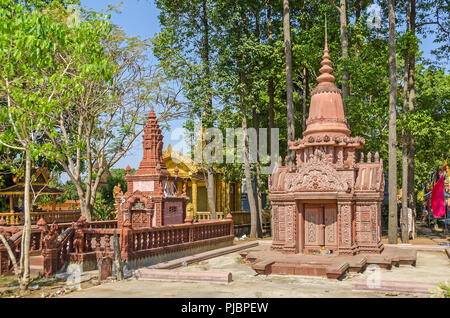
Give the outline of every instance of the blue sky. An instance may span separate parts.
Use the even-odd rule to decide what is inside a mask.
[[[105,9],[110,5],[115,5],[123,2],[120,8],[121,13],[112,13],[111,18],[112,22],[122,27],[127,34],[141,37],[143,39],[152,37],[160,30],[158,17],[159,11],[156,7],[154,0],[128,0],[124,1],[114,0],[81,0],[81,6],[99,11]],[[142,158],[142,137],[137,138],[128,154],[116,164],[115,168],[125,168],[128,164],[133,168],[137,168]],[[432,58],[430,52],[435,46],[432,37],[422,39],[420,47],[424,52],[424,58]],[[165,139],[164,137],[165,148],[169,143],[169,137],[174,129],[182,126],[182,123],[179,121],[171,123],[170,131],[164,131]],[[156,62],[157,59],[152,60]]]

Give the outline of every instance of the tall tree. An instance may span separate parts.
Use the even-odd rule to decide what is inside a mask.
[[[161,31],[153,41],[154,54],[159,59],[160,65],[164,67],[172,79],[180,83],[190,111],[191,119],[186,124],[186,129],[195,130],[192,121],[200,120],[205,128],[213,127],[216,120],[216,114],[213,106],[214,92],[213,88],[214,78],[212,70],[214,57],[211,43],[214,31],[212,21],[213,4],[210,0],[179,1],[157,0],[156,3],[161,12],[159,16]],[[214,170],[212,163],[202,163],[205,167],[206,174],[204,178],[207,188],[208,205],[211,212],[211,217],[216,219]]]
[[[66,90],[73,84],[68,77],[68,70],[76,57],[78,53],[70,39],[74,32],[62,23],[60,17],[66,14],[60,4],[55,2],[48,6],[39,1],[35,1],[35,7],[31,7],[13,0],[0,0],[0,7],[0,32],[2,36],[0,40],[0,96],[5,100],[5,104],[0,107],[0,120],[7,125],[0,132],[0,142],[3,146],[23,152],[25,161],[24,196],[24,218],[19,269],[15,264],[15,271],[19,276],[20,291],[27,290],[30,280],[30,257],[29,253],[31,241],[31,209],[33,202],[31,187],[31,171],[33,162],[40,154],[51,158],[55,156],[54,149],[43,138],[44,129],[55,131],[48,114],[60,112],[60,105],[66,101]],[[73,53],[64,60],[59,60],[57,52],[62,48],[69,50]],[[38,8],[53,8],[53,15],[47,14]]]
[[[286,72],[286,88],[287,110],[287,115],[286,119],[287,125],[287,141],[294,141],[295,137],[295,115],[293,97],[293,91],[292,68],[293,67],[292,60],[291,36],[290,23],[290,15],[289,0],[283,0],[283,23],[284,45],[285,50]],[[289,164],[294,161],[295,157],[295,152],[293,151],[287,150],[288,154],[288,162]]]
[[[349,56],[349,48],[347,32],[347,4],[346,0],[339,0],[339,6],[334,3],[334,0],[328,0],[334,7],[339,13],[340,21],[340,26],[341,48],[341,54],[343,59],[345,64]],[[343,73],[342,78],[342,94],[344,105],[344,110],[346,114],[348,112],[346,106],[348,97],[350,96],[349,79],[350,75],[349,74],[348,68],[344,65],[342,72]]]
[[[397,244],[397,228],[398,224],[397,209],[397,144],[396,117],[397,95],[396,55],[396,37],[395,4],[394,0],[388,0],[389,14],[389,66],[390,82],[389,105],[389,174],[388,178],[389,204],[389,221],[388,238],[390,244]]]

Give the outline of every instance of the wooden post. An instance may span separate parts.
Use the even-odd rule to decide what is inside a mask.
[[[56,209],[56,195],[53,195],[52,198],[52,213],[55,213]]]
[[[192,202],[194,214],[195,217],[197,214],[197,180],[193,179],[192,180]]]
[[[10,213],[14,213],[13,199],[13,195],[10,195],[9,198],[10,209]]]
[[[226,192],[225,187],[226,189],[226,184],[224,180],[221,180],[221,207],[223,214],[223,218],[225,218],[226,214],[224,213],[226,213],[225,209],[226,205]]]

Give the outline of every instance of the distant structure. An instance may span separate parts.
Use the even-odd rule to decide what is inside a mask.
[[[201,165],[197,164],[189,157],[179,152],[172,149],[170,144],[163,153],[163,160],[171,176],[178,175],[177,184],[178,191],[181,192],[184,186],[186,186],[186,190],[189,201],[192,205],[192,211],[191,218],[197,218],[210,217],[210,210],[208,201],[206,184],[204,180],[206,174]],[[221,213],[224,218],[228,212],[241,211],[241,182],[226,182],[223,174],[217,171],[214,175],[215,202],[216,212]]]
[[[360,151],[360,161],[356,163],[356,151],[363,148],[365,141],[362,137],[350,137],[350,133],[344,113],[341,92],[334,83],[335,78],[332,74],[331,62],[326,42],[320,70],[321,75],[317,78],[318,84],[313,91],[306,130],[302,133],[304,137],[288,144],[290,149],[296,152],[296,165],[283,166],[280,158],[278,167],[271,176],[269,181],[270,199],[272,203],[273,233],[272,249],[292,253],[308,253],[325,249],[339,254],[374,253],[381,253],[384,249],[381,239],[381,205],[384,193],[383,161],[376,152],[373,158],[370,152],[364,160],[364,153]]]
[[[153,107],[148,116],[148,120],[144,129],[143,142],[143,158],[135,174],[131,175],[131,168],[127,165],[125,178],[128,183],[127,191],[124,195],[120,189],[116,196],[116,200],[118,207],[118,227],[120,228],[127,219],[131,224],[132,229],[141,228],[158,227],[168,225],[184,223],[186,215],[186,203],[188,199],[186,192],[180,193],[177,188],[176,184],[178,180],[178,176],[171,176],[167,169],[162,157],[163,139]]]

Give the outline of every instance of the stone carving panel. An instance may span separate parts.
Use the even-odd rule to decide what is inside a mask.
[[[140,210],[132,210],[131,212],[130,210],[131,216],[131,220],[132,228],[136,229],[139,228],[145,228],[150,226],[150,214],[148,211]]]
[[[274,241],[279,241],[279,223],[278,212],[278,208],[277,206],[273,206],[272,209],[272,216],[273,220],[272,223],[274,228],[273,231]]]
[[[325,207],[325,212],[324,216],[325,218],[324,222],[325,226],[325,236],[326,244],[333,245],[337,245],[337,217],[336,208],[334,207]]]
[[[341,181],[336,170],[326,164],[322,161],[311,161],[306,164],[303,167],[299,172],[293,173],[286,173],[285,178],[285,184],[284,189],[287,191],[347,191],[347,184]]]
[[[164,205],[164,225],[179,224],[183,223],[183,211],[182,202],[166,202]]]
[[[280,206],[278,209],[279,227],[279,240],[281,241],[285,241],[285,208],[284,206]]]
[[[319,208],[305,206],[305,245],[318,245],[319,243],[318,231],[319,221]]]
[[[351,244],[351,206],[349,205],[341,205],[340,207],[341,211],[340,213],[341,225],[342,233],[341,237],[341,241],[343,245],[347,245],[347,246]]]

